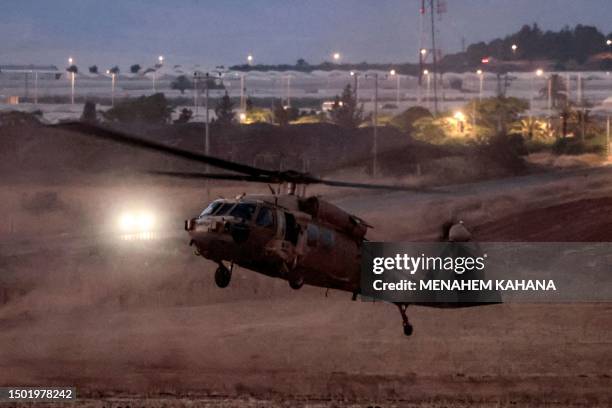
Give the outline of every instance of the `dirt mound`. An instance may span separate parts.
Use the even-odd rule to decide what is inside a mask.
[[[474,233],[476,238],[481,241],[517,241],[540,242],[612,242],[612,196],[603,198],[579,200],[554,206],[526,211],[505,217],[495,221],[486,223],[475,228]]]

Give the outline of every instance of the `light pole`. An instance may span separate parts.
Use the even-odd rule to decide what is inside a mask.
[[[400,76],[396,71],[395,69],[391,69],[390,72],[390,76],[392,76],[396,77],[396,104],[399,110],[400,98]]]
[[[535,77],[533,77],[532,78],[532,89],[530,93],[529,117],[531,121],[531,119],[533,114],[533,104],[534,102],[533,95],[535,83],[535,78],[536,77],[541,77],[544,73],[545,72],[541,69],[537,69],[535,72]]]
[[[197,71],[194,71],[193,76],[193,90],[194,106],[194,110],[196,116],[198,113],[198,98],[199,94],[198,83],[198,75]]]
[[[111,106],[114,107],[114,103],[115,89],[116,74],[110,70],[107,70],[106,73],[111,76]]]
[[[483,77],[484,79],[483,71],[480,69],[479,68],[476,72],[479,78],[479,101],[482,101],[483,91]]]
[[[72,57],[69,57],[68,61],[71,75],[71,104],[74,105],[75,83],[75,74],[73,66],[74,61]]]
[[[426,98],[425,96],[426,101],[426,105],[429,110],[430,108],[430,74],[428,70],[426,68],[423,72],[423,76],[424,74],[426,78]]]
[[[354,85],[353,89],[354,93],[355,101],[358,102],[358,96],[359,82],[359,78],[360,74],[354,71],[350,71],[350,75],[352,76],[354,81]]]
[[[366,74],[366,79],[370,77],[374,78],[375,83],[374,100],[373,123],[373,139],[372,156],[373,154],[372,163],[372,173],[373,177],[377,177],[377,153],[378,149],[377,146],[377,142],[378,134],[377,136],[378,116],[378,78],[379,76],[377,72],[370,74]]]
[[[286,108],[290,108],[291,106],[291,77],[290,75],[286,75],[285,77],[287,82],[287,86],[286,101]]]
[[[164,58],[161,54],[159,57],[158,55],[158,63],[157,63],[153,72],[153,91],[155,94],[156,90],[156,75],[157,69],[161,68],[163,65]]]

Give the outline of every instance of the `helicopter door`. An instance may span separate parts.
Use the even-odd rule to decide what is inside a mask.
[[[284,240],[291,242],[295,247],[297,244],[299,233],[299,227],[296,222],[294,215],[289,213],[285,213],[285,231]]]

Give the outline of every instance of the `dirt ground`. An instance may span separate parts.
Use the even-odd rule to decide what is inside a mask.
[[[0,191],[0,264],[2,289],[0,311],[0,385],[75,385],[82,406],[377,406],[610,406],[612,402],[612,304],[509,304],[454,310],[411,307],[408,311],[416,333],[410,338],[404,337],[396,307],[383,303],[351,302],[349,294],[307,287],[293,292],[284,281],[268,279],[240,269],[228,289],[215,288],[212,278],[213,264],[192,255],[181,230],[183,218],[197,214],[209,198],[243,192],[265,192],[266,187],[239,186],[214,188],[208,194],[195,184],[137,185],[117,180],[108,183],[69,185],[6,184]],[[447,194],[370,193],[315,190],[373,223],[372,240],[434,240],[442,220],[452,217],[466,220],[479,240],[536,241],[612,241],[612,170],[607,168],[449,187]],[[117,212],[126,207],[145,204],[157,210],[164,229],[164,239],[140,245],[118,242],[113,228]],[[37,209],[36,203],[43,198],[53,209]]]

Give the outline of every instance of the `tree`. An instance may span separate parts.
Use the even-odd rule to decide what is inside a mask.
[[[78,67],[75,65],[70,65],[70,66],[66,68],[66,70],[67,72],[77,74],[78,72]]]
[[[132,74],[136,74],[137,73],[141,70],[141,66],[138,64],[134,64],[130,66],[130,71]]]
[[[356,128],[363,120],[363,106],[357,107],[357,101],[349,83],[344,89],[341,96],[336,96],[333,107],[330,112],[332,122],[340,126],[348,128]]]
[[[235,120],[235,113],[233,110],[234,103],[231,100],[226,90],[224,95],[218,102],[215,108],[216,119],[216,123],[224,126],[228,126],[233,124]]]
[[[174,121],[174,123],[178,124],[185,123],[189,122],[193,115],[193,111],[189,109],[185,108],[183,108],[180,113],[179,118]]]
[[[431,112],[427,109],[423,107],[419,106],[414,106],[409,108],[403,112],[395,116],[391,119],[390,124],[400,129],[405,132],[410,133],[414,130],[414,123],[418,120],[425,117],[432,117]]]
[[[180,91],[183,95],[185,90],[193,87],[193,85],[191,81],[184,75],[179,75],[171,84],[171,89],[175,89]]]
[[[109,69],[109,73],[116,75],[119,74],[120,70],[118,66],[115,66]]]
[[[140,123],[168,123],[171,117],[172,109],[169,104],[163,93],[157,93],[150,96],[144,96],[131,100],[126,100],[116,104],[114,107],[103,113],[106,120],[127,123],[133,122]]]
[[[521,119],[513,123],[510,128],[512,133],[521,134],[525,139],[543,142],[550,138],[551,134],[545,121],[541,120],[532,117],[528,118]]]
[[[89,72],[93,74],[97,74],[98,73],[98,69],[97,65],[93,65],[89,67]]]
[[[89,100],[85,102],[81,118],[81,121],[94,124],[97,123],[96,104],[93,102]]]

